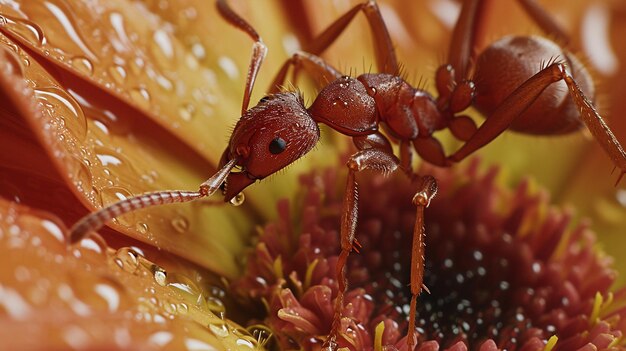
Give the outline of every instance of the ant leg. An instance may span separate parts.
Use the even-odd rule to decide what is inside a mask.
[[[626,173],[626,154],[619,142],[603,119],[599,114],[591,102],[584,94],[574,79],[563,69],[562,71],[563,77],[569,89],[569,91],[581,114],[583,121],[596,140],[613,161],[615,165],[621,171],[615,185],[617,185]]]
[[[328,83],[341,77],[343,75],[324,60],[316,55],[305,52],[296,52],[282,66],[268,90],[270,94],[278,93],[285,82],[288,71],[292,65],[294,68],[294,80],[302,68],[311,76],[315,78],[318,84],[322,82]]]
[[[473,51],[475,43],[476,27],[480,20],[479,16],[482,14],[484,7],[484,0],[468,0],[463,3],[460,15],[454,28],[450,44],[448,61],[452,68],[447,69],[449,73],[453,75],[453,80],[457,81],[461,81],[467,78],[468,74],[470,62],[473,57]]]
[[[448,157],[448,161],[458,162],[485,145],[494,139],[510,126],[512,122],[532,104],[549,85],[562,79],[565,72],[565,68],[563,64],[555,63],[543,69],[531,77],[512,92],[482,124],[463,146],[452,155]]]
[[[400,140],[400,158],[402,167],[408,175],[411,175],[413,172],[412,168],[413,154],[409,140]]]
[[[439,167],[443,167],[447,165],[447,161],[443,147],[439,141],[435,137],[429,136],[431,137],[419,137],[413,140],[413,145],[418,154],[422,159],[431,164]]]
[[[328,338],[323,345],[323,350],[336,348],[336,340],[340,325],[343,306],[343,301],[347,286],[347,280],[345,276],[345,267],[347,259],[355,244],[355,232],[357,223],[358,209],[357,199],[358,197],[358,186],[355,179],[356,173],[365,170],[375,170],[386,174],[395,171],[399,165],[399,161],[393,154],[377,148],[368,148],[357,152],[351,156],[347,164],[349,172],[347,178],[346,191],[342,206],[342,212],[340,230],[340,235],[341,251],[337,263],[336,270],[338,286],[338,292],[334,308],[335,311],[330,333]]]
[[[409,324],[407,332],[407,340],[408,350],[413,350],[416,343],[415,336],[415,326],[417,297],[421,292],[423,286],[424,268],[424,264],[425,260],[424,255],[425,244],[424,239],[425,235],[424,220],[424,209],[429,206],[430,202],[437,192],[438,188],[436,180],[431,176],[426,176],[421,178],[421,183],[417,192],[413,198],[412,202],[416,207],[416,221],[414,227],[411,258],[411,278],[410,283],[411,293],[411,297],[409,317]],[[424,290],[429,291],[425,286]]]
[[[542,30],[545,34],[549,36],[558,43],[562,45],[566,45],[569,43],[570,39],[564,30],[555,22],[553,17],[548,13],[534,0],[517,0],[527,14]]]
[[[241,114],[243,115],[248,109],[250,98],[254,85],[257,76],[261,65],[267,53],[267,49],[260,36],[253,27],[236,13],[232,9],[228,4],[226,0],[216,0],[216,6],[220,14],[227,22],[249,35],[254,41],[251,59],[248,69],[246,80],[246,85],[242,102],[242,109]]]
[[[375,1],[369,0],[354,7],[334,22],[321,34],[310,43],[304,47],[304,51],[317,55],[323,53],[337,38],[354,18],[359,11],[363,11],[368,21],[374,41],[376,60],[379,71],[383,73],[398,74],[399,68],[393,45],[386,25]]]
[[[452,39],[450,43],[448,63],[450,64],[452,69],[447,68],[449,74],[452,74],[455,81],[461,81],[468,78],[469,67],[474,55],[473,51],[476,38],[477,26],[481,23],[480,18],[484,10],[485,0],[469,0],[464,2],[462,9],[452,34]],[[529,17],[541,28],[543,32],[549,35],[562,45],[566,45],[569,41],[569,37],[545,10],[533,0],[517,0]]]
[[[514,120],[529,107],[550,84],[564,80],[568,87],[570,93],[580,112],[583,121],[596,140],[621,171],[618,181],[626,174],[626,154],[621,145],[603,119],[598,113],[590,100],[586,97],[572,77],[567,72],[563,63],[555,63],[545,68],[530,78],[511,93],[485,121],[458,151],[447,159],[452,162],[458,162],[494,139],[512,124]]]

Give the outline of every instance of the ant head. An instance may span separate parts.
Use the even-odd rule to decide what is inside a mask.
[[[229,201],[240,192],[255,181],[266,177],[289,165],[312,149],[319,139],[320,133],[318,126],[309,114],[304,106],[301,96],[294,92],[276,94],[265,97],[257,105],[246,112],[237,123],[232,134],[229,144],[222,157],[220,167],[224,166],[229,160],[237,159],[235,167],[241,171],[231,172],[225,180],[225,201]]]

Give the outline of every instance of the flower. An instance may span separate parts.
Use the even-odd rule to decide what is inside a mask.
[[[496,184],[497,168],[482,174],[476,162],[468,167],[452,172],[423,168],[421,174],[435,173],[441,191],[428,209],[426,217],[426,268],[425,283],[431,293],[421,293],[417,310],[418,350],[513,349],[528,350],[585,350],[592,346],[599,350],[623,348],[624,319],[626,312],[625,290],[610,290],[616,276],[609,259],[594,248],[595,237],[586,223],[572,224],[572,212],[550,206],[546,192],[532,192],[528,181],[522,182],[516,189],[508,190]],[[275,334],[279,349],[319,350],[329,332],[334,312],[333,301],[337,294],[335,267],[338,255],[337,224],[340,218],[342,197],[336,186],[338,173],[334,168],[302,178],[304,193],[293,215],[286,201],[279,204],[280,219],[264,226],[255,250],[249,253],[246,274],[230,287],[259,311],[252,318],[263,320]],[[357,238],[362,245],[362,252],[352,254],[348,267],[350,287],[342,314],[339,345],[354,350],[406,349],[405,331],[410,296],[410,245],[416,208],[411,203],[414,187],[403,177],[384,178],[376,176],[363,181]]]
[[[249,57],[247,38],[221,20],[207,1],[133,1],[8,0],[0,3],[0,185],[1,244],[3,255],[1,295],[3,332],[13,348],[27,347],[118,348],[198,348],[247,347],[258,339],[222,316],[227,293],[221,290],[218,276],[233,279],[241,274],[241,258],[255,226],[278,215],[270,204],[299,192],[297,178],[286,174],[250,191],[244,207],[216,206],[211,202],[157,207],[124,216],[68,252],[63,251],[58,236],[83,215],[118,199],[150,190],[194,188],[210,175],[221,155],[229,129],[239,115],[242,88]],[[449,37],[449,17],[441,12],[440,4],[455,6],[450,2],[412,2],[380,1],[385,17],[401,19],[389,21],[395,44],[408,72],[430,78]],[[347,4],[307,3],[304,10],[309,21],[280,11],[292,2],[277,3],[236,2],[236,9],[261,32],[270,50],[254,94],[258,96],[294,46],[291,31],[303,42],[347,10]],[[527,151],[525,160],[507,160],[507,167],[516,177],[528,174],[532,164],[537,176],[557,193],[558,201],[572,200],[588,215],[597,219],[606,234],[624,225],[614,188],[602,181],[581,185],[590,178],[583,167],[570,186],[559,186],[570,174],[541,167],[541,156]],[[357,67],[369,57],[367,27],[356,22],[324,56],[332,63]],[[558,13],[574,32],[581,10],[593,5],[608,10],[618,27],[621,4],[592,0],[573,4],[556,1],[549,4],[551,13]],[[336,157],[347,146],[325,134],[323,146],[288,171],[292,174],[336,164]],[[519,145],[509,137],[483,155],[499,162],[507,158],[495,152],[507,143],[519,151]],[[603,74],[616,97],[623,90],[618,73]],[[615,38],[612,45],[623,58],[620,38]],[[506,18],[511,27],[519,27],[520,17]],[[603,195],[586,208],[591,193]],[[620,99],[610,109],[624,110]],[[571,144],[563,146],[575,159]],[[495,16],[488,21],[502,21],[505,16]],[[611,168],[594,164],[590,169]]]

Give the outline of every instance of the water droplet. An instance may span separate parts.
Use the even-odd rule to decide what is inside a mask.
[[[91,338],[87,332],[79,326],[75,325],[69,325],[64,327],[61,333],[64,340],[69,348],[76,350],[88,348]]]
[[[114,82],[120,85],[123,85],[125,81],[127,76],[127,72],[126,71],[122,66],[118,65],[113,65],[115,66],[110,67],[108,71]]]
[[[158,30],[153,33],[152,40],[150,49],[152,56],[161,67],[170,67],[173,63],[172,61],[174,57],[174,46],[171,39],[169,35],[166,31],[162,30]]]
[[[245,195],[242,193],[240,193],[238,194],[230,200],[231,205],[235,206],[239,206],[243,204],[245,200]]]
[[[146,110],[150,110],[150,95],[148,91],[144,88],[142,87],[138,87],[140,88],[135,88],[130,91],[130,95],[133,100],[134,101],[142,108]]]
[[[200,43],[194,43],[191,48],[191,50],[193,54],[197,59],[201,60],[205,58],[206,56],[206,50],[204,46]]]
[[[215,335],[219,337],[226,337],[230,334],[229,333],[228,327],[225,322],[224,322],[216,324],[214,323],[208,325],[210,331]]]
[[[209,310],[217,315],[224,313],[225,313],[226,310],[223,301],[213,296],[208,296],[207,299],[207,307]]]
[[[155,346],[163,347],[167,345],[174,339],[174,335],[171,332],[167,331],[158,331],[150,336],[148,339],[148,343],[152,345],[157,345]]]
[[[236,342],[238,349],[245,348],[252,350],[255,349],[255,345],[253,341],[245,338],[238,338]],[[356,333],[352,333],[352,334],[356,336]]]
[[[186,121],[190,121],[193,117],[195,115],[196,109],[194,105],[190,103],[186,103],[179,107],[179,110],[178,110],[180,118]]]
[[[105,283],[99,283],[94,286],[95,292],[106,301],[109,312],[116,312],[120,306],[120,302],[121,298],[117,287],[112,286],[111,284]]]
[[[115,256],[117,258],[116,263],[125,271],[129,273],[135,273],[139,266],[138,254],[131,248],[127,247],[123,247],[116,251]]]
[[[157,75],[155,79],[159,86],[166,91],[172,91],[174,86],[173,85],[172,81],[162,75]]]
[[[121,187],[112,186],[103,188],[100,192],[100,196],[101,204],[104,207],[109,205],[113,203],[127,198],[132,196],[132,193],[128,189]]]
[[[3,26],[7,28],[12,32],[16,34],[29,42],[35,46],[40,47],[46,44],[46,38],[43,31],[39,26],[32,22],[24,19],[15,18],[7,15],[3,15]]]
[[[87,122],[82,109],[78,103],[71,96],[61,89],[54,87],[50,87],[46,88],[42,88],[34,89],[36,100],[46,107],[49,112],[53,113],[53,116],[59,119],[62,126],[65,126],[70,133],[80,140],[85,139],[87,128]]]
[[[205,297],[202,295],[201,290],[195,282],[190,278],[186,275],[174,272],[168,275],[168,287],[175,290],[180,294],[184,301],[190,304],[194,304],[198,306],[205,304]]]
[[[177,312],[177,305],[172,303],[167,302],[163,304],[163,309],[166,313],[171,314],[176,314]]]
[[[135,57],[134,59],[130,61],[130,68],[132,73],[136,75],[140,75],[144,69],[145,63],[144,59],[140,57]]]
[[[100,235],[96,233],[90,233],[89,237],[84,238],[80,241],[78,245],[81,250],[81,256],[85,257],[85,252],[92,252],[98,255],[102,255],[106,253],[107,247],[106,243]]]
[[[74,19],[72,11],[70,11],[45,0],[44,5],[56,20],[61,24],[67,35],[71,39],[71,43],[80,49],[85,56],[92,60],[96,60],[96,56],[81,36]],[[60,48],[62,43],[66,45],[63,41],[59,41],[59,43],[55,43],[55,47]]]
[[[86,58],[84,57],[76,56],[78,57],[75,57],[70,60],[70,64],[77,70],[82,73],[88,76],[92,76],[94,68],[92,62]]]
[[[148,224],[141,222],[139,222],[135,225],[135,229],[140,233],[145,235],[146,234],[149,232],[149,228]]]
[[[49,220],[43,220],[41,222],[42,227],[46,230],[46,232],[50,234],[50,236],[57,240],[59,242],[63,243],[65,238],[63,232],[59,226],[54,222]]]
[[[88,196],[91,196],[90,192],[93,190],[92,183],[93,178],[90,167],[90,161],[87,159],[79,160],[77,157],[73,156],[75,162],[78,166],[72,176],[74,184],[82,193]]]
[[[183,303],[179,303],[177,307],[178,312],[183,315],[188,313],[189,309],[187,305],[188,304]]]
[[[231,80],[237,80],[239,77],[239,71],[234,61],[230,58],[225,56],[221,56],[218,60],[218,64],[226,74]]]
[[[153,264],[151,267],[151,269],[153,273],[154,279],[156,283],[162,286],[166,286],[167,284],[167,274],[165,270],[157,265]]]
[[[29,317],[33,311],[32,312],[31,306],[24,298],[19,292],[10,287],[6,286],[0,285],[0,307],[2,307],[3,313],[8,316],[17,320],[23,320]]]
[[[184,341],[184,345],[185,349],[190,350],[213,350],[215,349],[212,345],[208,344],[204,341],[192,338],[186,338]]]
[[[181,216],[178,216],[173,219],[172,219],[171,223],[173,227],[177,232],[182,234],[186,232],[189,228],[189,222],[186,218]]]

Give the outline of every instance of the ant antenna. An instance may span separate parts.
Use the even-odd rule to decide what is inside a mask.
[[[68,237],[70,244],[76,243],[83,238],[89,233],[99,230],[105,223],[112,219],[133,211],[159,205],[188,202],[201,198],[213,195],[220,187],[236,163],[237,159],[232,159],[210,178],[201,184],[199,191],[185,191],[177,190],[146,193],[119,201],[86,216],[73,225],[69,232]]]

